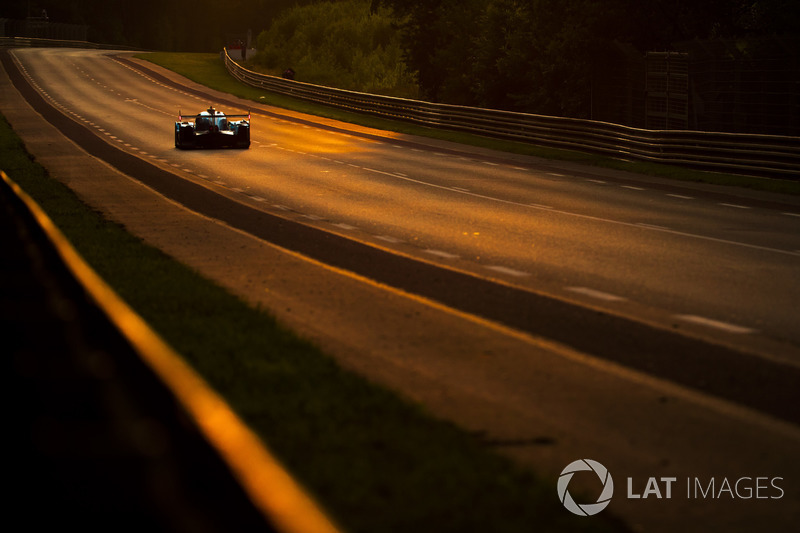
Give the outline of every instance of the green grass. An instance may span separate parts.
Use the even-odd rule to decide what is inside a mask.
[[[421,408],[346,371],[312,345],[281,327],[269,314],[251,307],[202,276],[149,246],[83,204],[69,189],[53,178],[30,157],[3,117],[0,121],[0,158],[2,169],[42,206],[60,229],[101,276],[180,353],[219,392],[346,530],[352,532],[436,532],[621,531],[625,528],[607,514],[588,520],[572,516],[557,502],[555,479],[541,479],[494,452],[477,438],[444,421],[434,419]]]
[[[684,181],[741,187],[756,190],[788,194],[800,195],[800,182],[693,170],[681,167],[654,163],[625,161],[604,156],[545,147],[524,143],[489,138],[467,133],[427,128],[404,122],[385,119],[338,109],[250,87],[231,77],[225,69],[219,54],[185,53],[158,53],[140,54],[136,56],[174,71],[194,81],[214,89],[256,102],[378,129],[434,138],[479,147],[555,160],[574,162]]]

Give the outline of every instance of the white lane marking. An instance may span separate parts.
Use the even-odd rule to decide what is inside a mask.
[[[551,172],[547,173],[549,176],[560,177],[565,177],[565,175],[563,174]]]
[[[720,206],[722,206],[740,209],[752,209],[750,208],[751,207],[734,204],[723,203],[719,203]]]
[[[751,334],[757,332],[754,329],[738,325],[712,319],[695,315],[675,315],[674,318],[687,322],[712,328],[734,334]]]
[[[624,301],[626,298],[613,294],[589,288],[585,287],[566,287],[566,290],[596,299],[607,301]]]
[[[482,161],[482,165],[483,164],[491,166],[501,166],[497,163],[486,161]]]
[[[594,179],[587,179],[586,181],[599,184],[606,184],[607,182],[602,180]]]
[[[387,235],[377,235],[374,237],[380,240],[394,244],[402,243],[403,241],[400,239]]]
[[[447,259],[455,259],[461,256],[454,254],[444,251],[433,249],[427,249],[423,251],[428,254]]]
[[[506,267],[499,265],[490,265],[485,267],[486,269],[494,271],[499,273],[508,275],[516,277],[525,277],[530,275],[529,273]]]
[[[691,200],[695,199],[694,197],[676,194],[668,193],[667,196],[680,199]]]
[[[800,217],[800,213],[784,212],[783,215],[795,217]]]
[[[551,212],[582,219],[629,227],[635,227],[685,237],[765,251],[787,255],[800,256],[797,251],[787,250],[774,248],[696,234],[674,230],[640,226],[635,223],[626,222],[589,215],[548,208]],[[407,177],[393,173],[371,169],[364,169],[374,172],[437,189],[447,190],[453,192],[509,205],[513,205],[535,209],[543,209],[530,204],[526,204],[471,192],[455,191],[449,187]]]
[[[637,187],[635,186],[623,185],[620,187],[625,188],[630,190],[641,191],[647,190],[645,188]]]
[[[553,209],[553,207],[551,206],[540,204],[530,203],[532,204],[528,204],[528,206],[533,207],[538,209],[549,210]]]
[[[357,227],[344,223],[336,223],[332,225],[334,226],[349,231],[358,229],[357,228]]]
[[[670,229],[668,227],[647,223],[637,223],[636,225],[641,227],[655,229],[659,229],[663,230]]]

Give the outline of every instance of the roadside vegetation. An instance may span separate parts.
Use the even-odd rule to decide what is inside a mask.
[[[4,171],[38,202],[92,267],[230,403],[347,532],[429,532],[433,533],[557,531],[624,531],[624,527],[608,515],[588,521],[571,515],[558,502],[555,479],[543,479],[514,465],[478,437],[428,415],[424,409],[341,369],[330,357],[284,328],[263,310],[251,308],[238,298],[105,219],[83,203],[30,156],[5,119],[0,116],[0,159]]]
[[[421,94],[425,99],[456,104],[504,109],[545,115],[590,118],[597,102],[591,88],[610,76],[607,59],[613,56],[618,43],[629,45],[643,56],[645,52],[673,50],[675,44],[683,41],[728,39],[736,41],[740,53],[749,56],[760,39],[779,36],[800,37],[800,3],[789,0],[688,1],[684,0],[558,0],[373,0],[373,6],[390,7],[396,18],[408,67],[418,74]],[[784,59],[790,66],[796,55],[787,51]],[[791,67],[785,66],[784,76],[796,79]]]
[[[285,11],[273,22],[269,29],[258,36],[257,44],[258,54],[247,65],[249,69],[279,76],[290,67],[296,74],[295,80],[362,92],[410,98],[417,98],[418,92],[415,77],[404,62],[399,32],[389,9],[382,7],[373,12],[370,8],[371,0],[345,0],[334,3],[325,2],[295,7]]]

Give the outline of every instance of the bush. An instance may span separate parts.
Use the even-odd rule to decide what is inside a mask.
[[[405,64],[398,34],[389,10],[383,7],[371,13],[369,0],[345,0],[336,2],[328,1],[287,10],[276,19],[270,28],[259,35],[257,42],[258,54],[251,63],[255,69],[279,76],[287,67],[296,70],[296,80],[311,83],[364,92],[414,98],[418,95],[415,77]]]

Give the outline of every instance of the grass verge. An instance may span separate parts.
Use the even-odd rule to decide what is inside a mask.
[[[555,480],[543,480],[511,463],[473,436],[448,423],[429,417],[423,409],[340,368],[332,359],[282,327],[265,312],[250,307],[236,297],[100,216],[34,161],[3,117],[0,121],[0,159],[3,169],[44,208],[80,253],[114,289],[162,335],[224,397],[306,487],[315,494],[337,522],[350,532],[435,532],[622,531],[625,527],[607,515],[588,520],[572,516],[557,501]]]
[[[742,187],[757,190],[787,194],[800,194],[800,182],[693,170],[677,166],[643,162],[631,162],[598,155],[538,146],[530,144],[489,138],[467,133],[428,128],[400,121],[394,121],[338,109],[254,88],[240,82],[229,75],[225,69],[219,54],[154,52],[141,54],[136,56],[178,73],[196,82],[217,90],[256,102],[378,129],[434,138],[462,144],[548,159],[567,161],[685,181]]]

